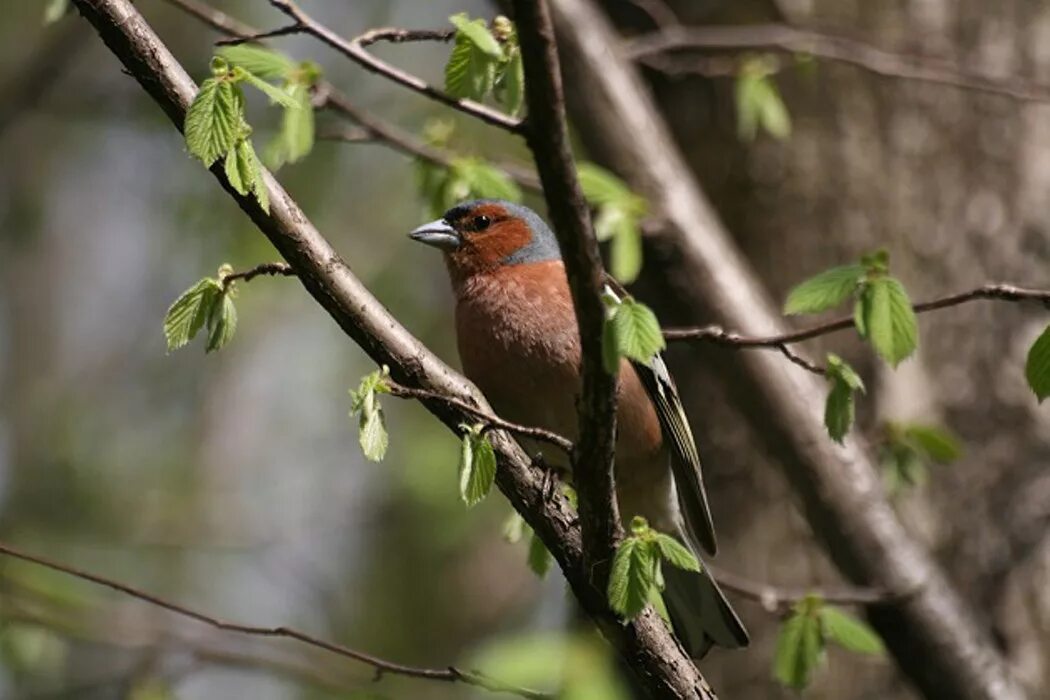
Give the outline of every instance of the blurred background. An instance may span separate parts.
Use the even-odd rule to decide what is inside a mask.
[[[525,547],[504,542],[501,524],[511,511],[500,495],[467,512],[456,493],[457,439],[415,403],[384,399],[392,446],[381,465],[362,458],[346,392],[374,367],[294,280],[261,278],[240,287],[238,335],[222,352],[206,356],[200,341],[169,355],[160,327],[166,309],[181,291],[226,261],[239,270],[278,256],[193,158],[172,126],[83,21],[73,15],[44,27],[42,3],[10,2],[0,29],[0,314],[0,541],[114,578],[227,620],[267,626],[289,625],[391,660],[424,666],[476,665],[497,675],[511,654],[605,672],[610,664],[586,641],[562,650],[550,635],[568,608],[556,571],[540,582],[525,566]],[[1050,247],[1045,204],[1050,178],[1050,110],[1042,104],[871,75],[851,66],[821,64],[777,71],[776,81],[794,123],[789,138],[738,138],[732,78],[645,67],[645,75],[704,189],[776,298],[803,278],[884,245],[913,297],[922,299],[995,281],[1047,287]],[[964,455],[896,497],[901,518],[936,554],[1034,696],[1050,692],[1050,414],[1039,410],[1021,374],[1025,351],[1046,323],[1045,311],[1014,305],[974,304],[922,317],[921,355],[890,373],[847,333],[812,343],[813,353],[834,349],[861,371],[870,389],[858,407],[859,430],[878,445],[888,422],[922,421],[954,432]],[[38,567],[0,559],[0,698],[461,698],[480,693],[464,686],[400,678],[283,642],[238,638]],[[438,256],[403,235],[430,215],[410,159],[379,144],[320,142],[306,161],[282,169],[280,180],[378,298],[419,338],[455,366],[450,293]],[[719,566],[759,582],[790,586],[835,585],[839,580],[800,515],[774,456],[754,448],[756,430],[736,413],[712,367],[724,349],[674,347],[671,355],[703,453],[722,545]],[[1050,81],[1050,5],[1029,0],[935,0],[864,3],[857,0],[685,1],[669,3],[683,24],[789,21],[835,28],[888,48],[925,51],[991,75]],[[528,164],[522,145],[360,70],[313,41],[296,37],[279,44],[297,59],[313,59],[354,102],[417,134],[437,115],[457,125],[453,145],[462,152]],[[747,652],[713,652],[702,669],[724,698],[791,698],[771,678],[777,619],[750,600],[733,598],[756,641]],[[493,6],[479,0],[308,2],[309,12],[346,37],[376,26],[441,27],[455,11],[491,17]],[[890,661],[834,651],[807,698],[914,697]],[[136,5],[192,75],[205,77],[216,34],[163,0],[139,0]],[[438,85],[449,49],[439,43],[376,48],[377,53]],[[637,287],[666,323],[704,322],[663,291],[654,261]],[[283,20],[261,0],[217,1],[214,5],[260,28],[278,27]],[[607,10],[626,36],[655,28],[645,3],[607,2]],[[259,100],[248,107],[257,133],[275,129],[277,115]],[[622,691],[594,684],[589,698],[617,698]],[[585,150],[587,114],[572,114]]]

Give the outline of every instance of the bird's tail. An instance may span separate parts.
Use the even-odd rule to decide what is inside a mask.
[[[692,658],[701,659],[714,644],[729,649],[747,646],[750,640],[747,631],[714,580],[703,565],[700,573],[668,566],[662,567],[665,581],[664,601],[675,632]]]

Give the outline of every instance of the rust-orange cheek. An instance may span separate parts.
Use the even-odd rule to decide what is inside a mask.
[[[483,231],[465,234],[462,246],[448,256],[456,268],[465,273],[474,273],[494,269],[500,266],[503,260],[529,243],[531,239],[531,233],[527,224],[519,219],[508,219],[495,223]]]

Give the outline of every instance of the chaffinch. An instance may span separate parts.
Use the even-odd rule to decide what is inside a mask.
[[[459,351],[466,376],[481,389],[499,415],[513,422],[554,430],[574,440],[577,434],[576,398],[581,390],[581,356],[577,320],[556,236],[536,213],[521,205],[499,200],[474,200],[452,208],[440,219],[419,227],[409,234],[411,238],[442,250],[456,299],[455,319]],[[625,519],[641,514],[658,530],[676,535],[697,554],[702,550],[714,555],[716,544],[696,446],[675,386],[662,357],[657,356],[648,364],[622,361],[618,394],[615,478],[620,512]],[[665,566],[665,602],[676,631],[694,658],[702,657],[712,644],[734,649],[748,644],[747,631],[704,566],[701,574]],[[613,285],[609,289],[619,296],[623,292]]]

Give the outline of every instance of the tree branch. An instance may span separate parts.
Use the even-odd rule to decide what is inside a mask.
[[[797,331],[792,331],[769,336],[746,336],[727,331],[718,326],[668,328],[663,331],[666,340],[693,340],[740,348],[765,348],[786,351],[785,346],[854,327],[854,321],[851,315]],[[986,284],[975,289],[942,297],[930,301],[913,304],[913,309],[918,314],[951,307],[979,300],[990,300],[1016,302],[1031,301],[1040,302],[1050,309],[1050,291],[1020,287],[1006,284]]]
[[[210,171],[295,270],[305,288],[357,344],[379,365],[389,365],[393,378],[403,385],[441,392],[489,409],[479,392],[414,338],[369,292],[281,186],[266,170],[262,175],[270,194],[270,213],[263,212],[254,198],[237,194],[228,181],[220,163]],[[604,590],[595,589],[584,561],[578,516],[560,493],[549,494],[544,487],[547,477],[509,436],[497,431],[491,435],[498,460],[496,484],[541,540],[561,568],[579,603],[635,672],[641,685],[655,698],[711,698],[715,696],[659,616],[650,609],[626,623],[609,610]],[[198,88],[128,0],[72,0],[77,8],[94,26],[105,43],[179,129],[183,125],[186,110]],[[442,401],[424,400],[424,405],[453,431],[470,416]]]
[[[782,24],[753,24],[754,25],[700,27],[665,26],[656,32],[627,40],[623,49],[629,57],[648,63],[655,59],[654,68],[673,73],[689,72],[688,63],[667,55],[685,50],[769,50],[810,55],[824,59],[853,65],[882,76],[932,83],[1003,96],[1022,101],[1050,102],[1050,87],[1019,79],[999,78],[967,71],[952,62],[931,56],[895,53],[855,39],[816,30],[800,28]]]
[[[234,282],[239,280],[247,283],[256,277],[261,275],[293,277],[297,275],[292,267],[286,263],[280,262],[268,262],[259,264],[247,270],[234,272],[222,277],[222,282],[224,289]]]
[[[364,663],[382,672],[424,679],[449,682],[461,682],[491,690],[512,693],[531,700],[545,699],[551,697],[544,693],[506,685],[475,672],[466,672],[452,666],[440,669],[433,669],[409,666],[392,662],[336,643],[326,641],[300,631],[286,627],[265,627],[229,622],[189,608],[123,583],[36,555],[23,552],[4,543],[0,543],[0,554],[22,560],[102,586],[221,630],[258,637],[280,637],[293,639],[307,645]]]
[[[365,50],[366,46],[379,40],[404,41],[399,38],[413,35],[408,30],[392,29],[373,30],[348,41],[313,19],[290,0],[270,0],[271,4],[295,21],[299,32],[312,35],[366,69],[389,79],[431,99],[475,117],[486,123],[499,127],[511,133],[522,133],[522,122],[500,111],[471,100],[456,98],[428,84],[419,78],[379,59]]]
[[[709,564],[705,564],[708,570],[722,587],[748,599],[758,602],[769,613],[782,613],[810,595],[818,596],[828,603],[844,605],[872,605],[893,602],[895,598],[894,594],[876,589],[849,587],[838,588],[806,587],[789,588],[760,583]]]

